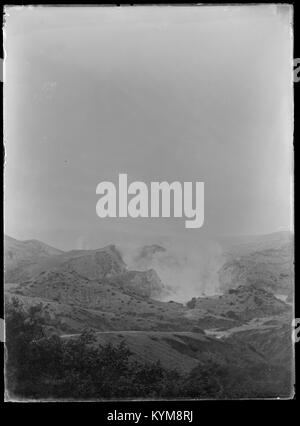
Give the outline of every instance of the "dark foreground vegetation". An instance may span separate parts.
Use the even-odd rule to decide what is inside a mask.
[[[158,363],[139,363],[132,360],[131,354],[125,345],[114,346],[110,345],[102,346],[95,344],[95,337],[92,331],[85,331],[78,339],[62,339],[48,330],[42,315],[42,308],[38,305],[25,310],[18,300],[14,299],[6,306],[6,334],[7,338],[6,349],[6,386],[8,399],[75,399],[82,400],[86,399],[167,398],[250,398],[289,396],[290,380],[280,369],[265,364],[239,369],[232,363],[227,365],[211,362],[200,364],[187,375],[165,369]]]

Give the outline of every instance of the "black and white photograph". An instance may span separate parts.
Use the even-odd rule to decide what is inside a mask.
[[[89,5],[5,6],[3,15],[4,63],[3,86],[4,125],[4,200],[5,402],[143,401],[293,399],[295,394],[294,283],[294,115],[293,8],[292,4],[188,5],[114,6]],[[125,420],[113,412],[108,420]],[[138,415],[129,419],[138,424]]]

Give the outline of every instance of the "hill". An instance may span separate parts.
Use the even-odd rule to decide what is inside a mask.
[[[292,295],[294,282],[293,277],[294,272],[293,263],[293,248],[292,241],[286,242],[282,241],[280,245],[277,239],[277,244],[271,247],[265,248],[258,250],[256,246],[255,251],[250,251],[250,245],[242,246],[238,254],[234,250],[227,254],[227,259],[219,271],[220,288],[223,290],[230,288],[234,288],[240,285],[252,285],[269,291],[276,294]],[[251,248],[255,248],[252,243]]]
[[[20,242],[6,237],[6,272],[11,281],[5,284],[6,304],[17,298],[27,310],[36,305],[42,305],[41,313],[47,332],[58,341],[65,339],[77,339],[85,329],[95,329],[97,343],[117,345],[123,342],[130,350],[135,361],[160,362],[165,369],[177,369],[180,373],[189,374],[188,390],[197,384],[206,368],[218,369],[228,376],[224,382],[231,388],[231,380],[244,383],[238,387],[241,396],[245,395],[243,386],[250,387],[249,395],[273,395],[284,386],[285,394],[289,394],[293,360],[290,325],[293,312],[291,306],[272,293],[289,291],[291,242],[277,235],[240,241],[224,252],[225,262],[218,273],[224,293],[201,297],[194,297],[186,304],[171,301],[172,295],[153,265],[173,270],[172,278],[180,273],[181,290],[185,292],[190,282],[181,265],[191,266],[198,263],[199,253],[194,253],[194,259],[191,264],[177,253],[177,257],[158,245],[145,246],[140,249],[135,260],[140,269],[130,269],[123,259],[120,251],[113,245],[93,250],[74,250],[62,252],[37,241]],[[212,274],[207,274],[207,282],[211,285]],[[207,258],[201,260],[201,265],[207,263]],[[215,254],[214,249],[207,257]],[[199,280],[206,277],[199,275]]]
[[[213,315],[227,318],[238,321],[248,321],[254,318],[258,318],[263,317],[281,314],[291,310],[287,304],[273,296],[272,294],[262,289],[257,288],[252,285],[247,286],[240,286],[235,289],[229,289],[225,294],[211,297],[194,298],[186,305],[191,308],[188,316],[198,317],[200,318],[207,315]]]
[[[55,256],[61,255],[64,252],[37,240],[30,240],[20,241],[5,235],[4,242],[4,254],[5,276],[5,282],[19,282],[23,278],[29,276],[23,271],[30,271],[37,264],[44,261],[46,259]]]

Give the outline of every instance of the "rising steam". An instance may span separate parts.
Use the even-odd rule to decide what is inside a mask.
[[[157,272],[164,285],[168,287],[169,293],[164,299],[185,303],[193,297],[198,297],[219,294],[220,290],[218,272],[224,261],[223,252],[221,247],[218,243],[211,241],[206,241],[201,244],[200,243],[187,245],[182,242],[165,241],[161,244],[148,245],[141,247],[120,247],[124,260],[130,269],[140,270],[144,270],[152,268]]]

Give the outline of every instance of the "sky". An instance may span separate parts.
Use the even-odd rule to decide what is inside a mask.
[[[289,6],[262,5],[258,6],[44,7],[6,7],[4,34],[5,61],[4,68],[5,202],[5,233],[17,239],[38,239],[61,249],[94,248],[110,243],[143,241],[158,242],[165,238],[199,241],[220,235],[241,235],[263,234],[292,228],[291,190],[293,167],[292,155],[293,143],[293,61],[292,10]],[[135,219],[130,218],[100,219],[96,214],[96,187],[101,180],[117,182],[119,173],[127,173],[129,181],[202,181],[205,185],[204,208],[204,226],[198,229],[186,229],[181,218]]]

